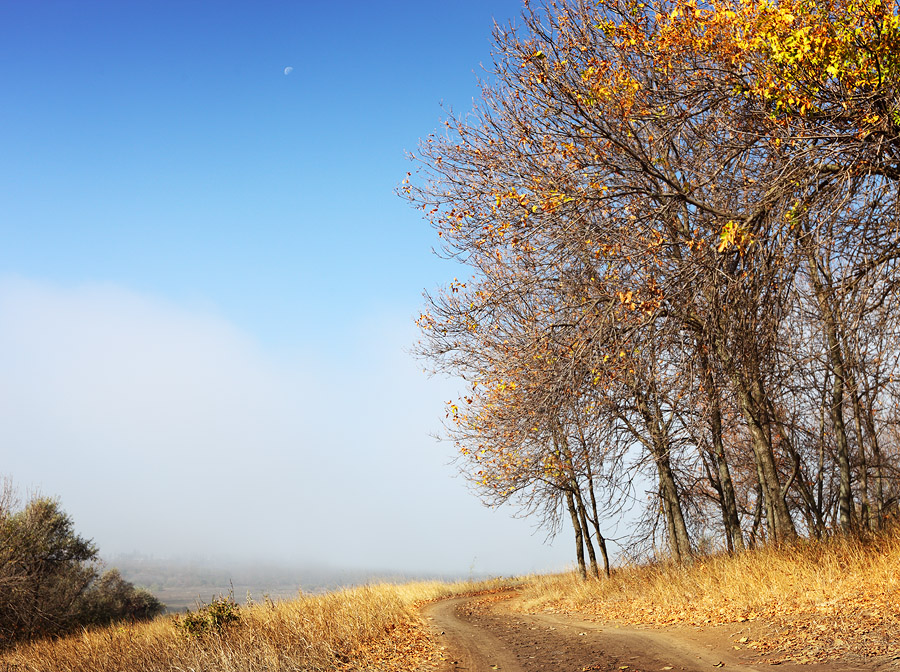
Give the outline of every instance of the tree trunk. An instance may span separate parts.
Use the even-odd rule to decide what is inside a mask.
[[[599,579],[599,570],[587,520],[587,515],[576,471],[574,460],[567,436],[560,423],[556,423],[555,429],[556,435],[556,445],[558,456],[567,473],[568,481],[566,488],[573,502],[578,518],[579,528],[581,532],[582,540],[587,549],[592,574]]]
[[[884,499],[882,458],[880,444],[875,426],[874,409],[869,398],[868,389],[863,394],[861,399],[857,395],[857,400],[860,405],[865,401],[865,408],[861,410],[865,428],[868,435],[874,461],[875,477],[875,501],[872,507],[872,514],[874,518],[874,529],[881,529],[883,522]]]
[[[578,565],[579,573],[582,579],[587,579],[587,572],[585,562],[583,542],[583,536],[581,527],[571,491],[566,488],[565,493],[567,506],[571,519],[575,534],[576,553]]]
[[[751,444],[756,462],[759,478],[763,491],[769,537],[773,541],[780,542],[796,538],[796,531],[780,483],[772,445],[766,429],[769,423],[765,409],[766,405],[761,383],[755,378],[748,383],[740,377],[736,381],[741,409],[751,435]]]
[[[808,481],[802,469],[802,459],[800,455],[789,442],[788,449],[794,462],[795,467],[798,471],[795,481],[797,488],[805,507],[805,516],[808,528],[816,538],[820,538],[826,533],[826,527],[823,513],[821,509],[821,505],[817,503],[816,499]]]
[[[688,534],[673,473],[672,473],[667,453],[664,455],[658,452],[654,457],[656,461],[660,487],[660,495],[664,504],[664,510],[667,514],[670,537],[670,547],[677,562],[685,562],[691,555],[691,548]]]
[[[844,375],[840,352],[836,342],[832,343],[832,335],[829,331],[829,353],[834,371],[830,411],[835,435],[837,459],[839,470],[839,497],[838,501],[840,525],[842,532],[849,533],[852,527],[851,514],[852,499],[851,482],[851,473],[847,435],[843,415],[844,387]]]
[[[588,518],[581,491],[573,478],[572,484],[573,490],[573,494],[578,512],[580,525],[583,531],[583,535],[588,554],[590,564],[591,572],[594,577],[599,578],[600,575],[595,553],[588,525]]]
[[[677,562],[685,562],[691,555],[691,545],[680,502],[680,498],[670,462],[670,450],[667,433],[658,404],[650,407],[647,397],[651,393],[643,393],[636,391],[638,409],[645,422],[650,434],[649,446],[656,466],[659,484],[659,492],[663,505],[663,510],[666,516],[670,547],[673,556]]]
[[[816,256],[810,246],[806,244],[806,256],[807,266],[820,312],[820,318],[826,335],[828,360],[833,376],[829,412],[835,437],[837,459],[839,474],[839,493],[838,497],[839,521],[842,532],[849,533],[852,527],[851,510],[852,506],[851,473],[848,442],[843,409],[845,385],[844,360],[838,332],[838,319],[834,302],[834,290],[826,269],[820,270]]]
[[[604,573],[607,578],[610,578],[611,572],[606,541],[600,530],[598,522],[595,514],[595,520],[593,521],[596,539],[602,556]]]
[[[765,511],[769,541],[782,541],[796,538],[796,531],[780,483],[772,443],[768,433],[769,425],[767,397],[762,384],[758,367],[758,357],[754,357],[742,366],[737,366],[723,338],[717,338],[714,343],[716,354],[720,361],[727,364],[731,381],[737,394],[741,413],[748,427],[751,437],[751,444],[762,494],[763,507]]]
[[[749,538],[751,548],[755,548],[758,546],[757,541],[757,531],[760,525],[764,507],[762,483],[758,481],[756,489],[756,500],[754,510],[754,515]]]
[[[710,426],[712,438],[712,444],[721,492],[721,507],[727,535],[732,551],[744,551],[744,543],[737,508],[735,495],[729,467],[726,459],[722,437],[722,421],[719,390],[716,385],[706,354],[701,349],[701,365],[704,369],[706,390],[710,407]]]
[[[860,492],[860,520],[863,526],[872,531],[878,528],[873,506],[871,505],[870,498],[868,472],[868,461],[866,455],[861,406],[858,391],[856,387],[854,378],[848,369],[848,381],[851,391],[851,399],[853,407],[856,434],[857,438],[859,458]]]
[[[599,518],[594,488],[593,475],[589,458],[587,459],[586,466],[588,481],[588,490],[590,497],[591,507],[593,515],[592,522],[594,529],[595,537],[602,556],[605,575],[608,579],[611,575],[610,566],[605,538],[600,531]]]

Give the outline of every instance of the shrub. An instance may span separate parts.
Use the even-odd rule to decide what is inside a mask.
[[[12,498],[5,498],[0,507],[0,643],[60,633],[76,626],[77,602],[96,576],[96,571],[92,564],[98,554],[93,544],[75,533],[71,519],[61,510],[56,500],[36,496],[19,511]],[[3,487],[10,488],[7,481]]]
[[[88,625],[103,625],[119,620],[146,620],[162,612],[163,606],[154,596],[123,579],[116,569],[99,575],[98,552],[93,543],[77,534],[71,519],[61,508],[58,500],[35,495],[22,507],[9,479],[0,478],[0,647],[19,641],[60,635]]]
[[[227,626],[241,621],[240,607],[233,601],[233,595],[216,597],[207,605],[203,605],[195,612],[188,611],[185,615],[175,618],[175,627],[178,632],[189,637],[197,637],[209,634],[220,634]]]
[[[81,597],[77,606],[76,621],[81,625],[104,625],[121,620],[137,621],[150,619],[163,612],[164,605],[148,591],[137,588],[131,583],[122,578],[117,569],[111,569],[94,581]]]

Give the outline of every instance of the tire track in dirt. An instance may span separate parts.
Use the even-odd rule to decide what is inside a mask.
[[[430,620],[434,633],[439,635],[441,644],[445,646],[445,661],[447,670],[466,670],[474,672],[484,670],[502,670],[506,672],[525,672],[518,663],[516,654],[509,646],[507,642],[493,634],[494,629],[486,626],[480,619],[474,619],[466,606],[470,598],[456,598],[441,601],[428,606],[422,613]]]
[[[464,597],[449,599],[429,605],[422,612],[443,650],[442,672],[612,672],[714,672],[720,669],[738,672],[758,672],[773,669],[770,664],[738,658],[739,652],[730,651],[730,641],[720,635],[716,646],[682,637],[657,630],[640,630],[606,625],[567,616],[543,614],[522,614],[511,611],[506,601],[477,604],[478,598]],[[843,664],[828,663],[808,666],[788,664],[776,668],[782,670],[834,671],[869,670],[877,668]]]

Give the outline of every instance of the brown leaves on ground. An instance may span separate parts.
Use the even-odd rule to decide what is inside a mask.
[[[659,565],[627,567],[616,571],[610,580],[582,582],[574,575],[536,578],[524,591],[524,609],[575,612],[604,620],[657,626],[743,624],[732,645],[736,649],[752,649],[773,662],[806,662],[834,660],[850,654],[866,657],[900,655],[900,535],[895,532],[869,541],[839,540],[748,552],[737,556],[719,556],[697,559],[691,566]]]
[[[772,662],[792,661],[804,663],[838,659],[850,653],[865,657],[900,655],[900,619],[895,615],[891,618],[876,616],[853,610],[846,613],[823,618],[821,614],[808,613],[790,617],[772,618],[773,622],[780,623],[774,630],[773,634],[757,642],[748,643],[748,647],[768,656]]]
[[[440,652],[436,644],[427,633],[424,625],[417,619],[412,619],[388,628],[382,637],[370,642],[354,651],[350,661],[336,668],[352,672],[365,670],[383,672],[408,672],[412,670],[434,669],[440,659]]]

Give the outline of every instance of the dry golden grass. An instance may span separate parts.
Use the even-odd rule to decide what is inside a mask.
[[[189,636],[179,632],[172,617],[162,617],[150,623],[96,629],[55,641],[33,642],[0,654],[0,669],[4,672],[203,672],[280,672],[332,670],[399,670],[428,669],[437,653],[424,631],[415,609],[419,603],[452,595],[499,588],[501,580],[476,583],[421,582],[402,585],[371,585],[288,601],[240,607],[240,620],[211,635]]]
[[[870,540],[834,539],[822,543],[804,542],[789,547],[761,549],[734,556],[721,555],[697,559],[690,567],[672,565],[630,566],[615,570],[610,580],[582,582],[575,574],[534,577],[525,586],[520,603],[525,610],[556,610],[575,611],[614,621],[655,625],[745,623],[753,636],[734,644],[770,653],[781,652],[792,660],[824,660],[852,653],[867,656],[900,654],[900,534],[896,531]]]
[[[417,615],[420,603],[454,595],[519,586],[518,607],[528,611],[552,610],[576,612],[605,620],[656,625],[741,623],[738,629],[751,636],[735,637],[734,646],[751,648],[784,659],[805,661],[837,658],[852,653],[865,656],[900,655],[900,532],[865,541],[842,539],[698,559],[686,568],[673,565],[632,566],[616,569],[611,580],[582,581],[574,574],[530,577],[526,582],[502,581],[451,584],[436,582],[372,585],[280,602],[240,607],[240,621],[212,634],[191,637],[179,632],[170,616],[149,623],[98,629],[64,639],[23,644],[0,655],[1,672],[263,672],[342,670],[381,670],[387,672],[432,669],[440,656]]]

